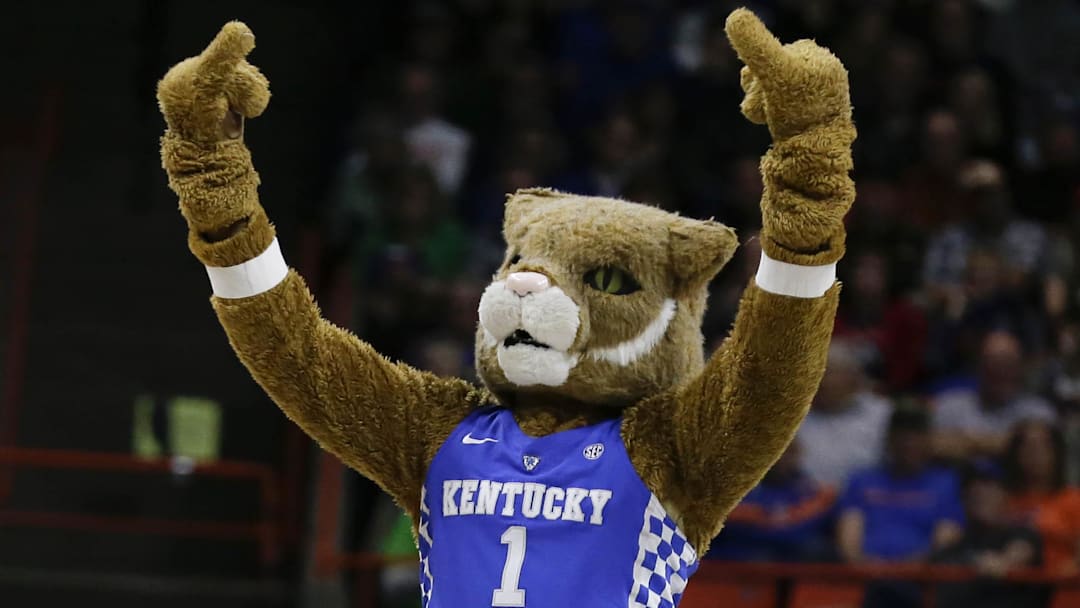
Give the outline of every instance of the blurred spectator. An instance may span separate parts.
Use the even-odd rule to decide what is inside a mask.
[[[832,48],[848,70],[852,80],[861,84],[872,82],[882,74],[877,73],[882,63],[888,64],[885,47],[889,45],[892,25],[888,7],[880,3],[861,3],[852,7],[854,10],[849,23],[837,42]],[[883,85],[894,79],[904,84],[910,84],[902,71],[896,71],[881,79]],[[865,96],[868,92],[858,91],[853,94],[853,100],[864,100],[868,103],[858,105],[869,105],[873,102]],[[918,95],[918,87],[908,93]]]
[[[999,104],[999,93],[990,75],[985,69],[976,67],[966,69],[956,73],[948,84],[948,98],[950,107],[959,120],[970,153],[974,156],[988,158],[1004,164],[1011,160],[1013,138]]]
[[[858,354],[863,366],[881,381],[882,388],[894,394],[915,388],[922,374],[923,353],[926,347],[927,321],[920,308],[908,297],[895,297],[892,292],[889,259],[883,252],[868,250],[856,254],[844,267],[850,268],[851,275],[845,282],[845,297],[841,301],[836,321],[834,336],[850,342]]]
[[[924,277],[930,289],[960,286],[964,278],[965,270],[971,251],[981,248],[999,253],[1014,273],[1030,273],[1038,269],[1046,253],[1046,234],[1040,225],[1018,217],[1013,210],[1010,193],[1000,166],[988,161],[976,161],[967,165],[959,174],[959,183],[973,201],[973,208],[963,221],[950,225],[935,236],[928,245],[924,269]]]
[[[853,254],[862,251],[876,251],[887,255],[888,286],[890,295],[897,297],[909,297],[923,307],[921,291],[921,267],[925,245],[925,234],[914,224],[912,211],[895,183],[882,179],[861,179],[858,184],[856,201],[847,219],[851,227],[848,236],[848,248]],[[841,266],[847,273],[848,263]]]
[[[476,237],[470,238],[459,223],[449,214],[432,175],[425,167],[415,166],[402,171],[395,185],[393,197],[380,222],[366,234],[358,235],[368,253],[364,261],[370,282],[360,299],[365,307],[365,324],[369,328],[367,338],[385,354],[397,358],[405,357],[411,337],[444,326],[444,320],[431,311],[444,309],[446,285],[468,268],[470,257],[484,242]]]
[[[942,76],[958,71],[980,60],[980,31],[976,3],[969,0],[939,0],[926,3],[929,10],[928,26],[928,37],[929,47],[933,56],[933,65]]]
[[[936,452],[943,457],[958,458],[975,455],[1000,455],[1006,446],[1007,435],[1015,423],[1030,418],[1053,422],[1057,415],[1049,403],[1024,389],[1024,363],[1021,345],[1014,335],[1004,332],[993,332],[985,336],[981,346],[976,386],[950,389],[937,396],[934,402],[934,421]]]
[[[1009,274],[1006,262],[998,252],[986,249],[977,249],[970,252],[965,268],[966,280],[961,286],[927,290],[930,297],[942,297],[930,311],[927,366],[936,371],[939,376],[947,376],[965,371],[971,367],[983,336],[989,331],[1007,331],[1014,334],[1027,352],[1038,353],[1046,343],[1047,320],[1040,316],[1034,293],[1035,285],[1027,282],[1023,275]]]
[[[1044,549],[1043,557],[1046,567],[1057,573],[1072,574],[1078,571],[1077,560],[1080,553],[1080,490],[1067,486],[1065,475],[1065,447],[1062,433],[1056,426],[1040,421],[1027,421],[1017,425],[1011,436],[1005,459],[1006,478],[1010,492],[1010,507],[1013,517],[1034,526],[1040,532]]]
[[[552,111],[553,82],[550,67],[544,62],[544,58],[537,53],[520,50],[498,58],[500,61],[514,60],[512,65],[499,66],[498,112],[500,120],[491,125],[491,116],[486,117],[487,128],[525,124],[547,123],[551,117]],[[488,133],[496,138],[499,133]],[[496,49],[491,49],[488,53],[495,53]],[[494,56],[491,61],[497,61]]]
[[[963,492],[966,526],[962,536],[936,553],[932,558],[932,562],[971,566],[988,578],[1000,578],[1019,568],[1039,566],[1041,562],[1041,549],[1038,535],[1030,528],[1018,526],[1010,521],[1006,506],[1006,492],[1001,473],[997,466],[985,460],[970,467],[966,475]],[[982,608],[1039,608],[1044,600],[1041,590],[1022,585],[977,581],[943,585],[937,592],[937,605],[943,608],[959,606],[978,606]]]
[[[809,478],[802,470],[802,456],[798,441],[794,441],[757,486],[752,490],[728,517],[721,535],[713,542],[707,557],[715,559],[750,561],[810,561],[831,559],[832,551],[829,533],[832,529],[836,491]]]
[[[325,235],[331,259],[347,254],[346,250],[355,245],[363,246],[363,239],[353,239],[358,234],[365,234],[381,221],[381,216],[387,208],[401,170],[408,162],[402,127],[393,113],[376,107],[356,119],[350,134],[349,151],[341,163],[330,189]],[[353,269],[359,272],[363,267],[359,265]]]
[[[656,27],[667,19],[664,10],[659,4],[639,0],[620,2],[581,3],[581,8],[565,10],[559,16],[556,29],[556,51],[560,69],[563,94],[563,121],[571,129],[591,124],[609,112],[614,105],[646,83],[667,79],[673,70],[673,60],[667,51],[665,27]]]
[[[463,270],[467,262],[470,247],[469,238],[455,218],[448,211],[431,172],[421,166],[412,166],[400,172],[380,229],[375,233],[368,236],[370,246],[409,265],[420,277],[429,275],[440,278],[451,278]],[[414,274],[410,279],[420,278]]]
[[[920,134],[923,129],[921,111],[926,96],[927,82],[926,59],[924,49],[913,40],[897,37],[888,41],[880,57],[865,53],[862,44],[850,54],[868,62],[862,79],[853,78],[853,104],[856,110],[860,133],[855,145],[856,166],[862,176],[896,177],[897,173],[917,160]],[[868,28],[883,27],[874,23],[874,8],[868,8]],[[956,148],[946,151],[945,157],[959,152],[959,141],[955,140]],[[865,35],[875,34],[872,30]]]
[[[934,318],[931,350],[940,358],[935,362],[938,372],[955,370],[959,361],[965,361],[965,346],[971,343],[972,336],[991,330],[1004,329],[1015,333],[1027,349],[1036,351],[1042,347],[1045,329],[1037,316],[1038,310],[1028,294],[1037,289],[1036,274],[1046,263],[1048,244],[1046,232],[1040,225],[1017,216],[1012,208],[1011,199],[1001,167],[988,161],[975,161],[967,165],[959,175],[960,184],[974,203],[967,220],[951,224],[930,240],[924,263],[924,278]]]
[[[529,158],[513,151],[507,151],[505,156],[499,161],[500,165],[495,175],[489,178],[474,191],[462,198],[461,210],[463,219],[483,238],[501,241],[501,233],[504,207],[507,195],[523,188],[537,186],[543,182],[538,164],[535,157]],[[498,257],[501,262],[502,251],[498,251]],[[487,269],[498,267],[497,263]]]
[[[963,198],[956,176],[967,155],[966,146],[961,129],[956,116],[947,110],[938,109],[926,114],[920,132],[918,159],[902,171],[900,182],[901,192],[912,222],[924,230],[935,229],[947,221],[964,217]]]
[[[1003,458],[1006,485],[1009,492],[1009,510],[1014,520],[1033,526],[1040,511],[1066,489],[1065,470],[1065,449],[1063,436],[1056,426],[1037,420],[1024,420],[1013,426]]]
[[[887,449],[884,463],[853,476],[839,502],[839,518],[837,528],[837,545],[842,558],[851,563],[924,561],[934,551],[955,542],[962,530],[963,514],[957,479],[952,470],[931,466],[931,443],[929,419],[921,409],[897,409],[890,418],[886,445]]]
[[[630,112],[621,109],[612,112],[593,132],[591,144],[592,156],[586,167],[582,170],[572,171],[556,180],[556,186],[562,190],[590,196],[620,197],[625,185],[637,168],[641,166],[643,159],[641,149],[641,134],[638,126]]]
[[[433,68],[418,64],[403,67],[400,77],[400,101],[406,123],[405,138],[412,159],[431,168],[442,194],[449,196],[456,194],[466,173],[472,139],[469,133],[445,119],[441,114],[442,91],[440,78]]]
[[[842,339],[834,339],[829,348],[826,371],[810,411],[797,435],[803,446],[805,469],[815,481],[841,488],[853,472],[879,465],[883,454],[886,434],[892,407],[888,399],[875,394],[868,389],[864,372],[852,343]]]

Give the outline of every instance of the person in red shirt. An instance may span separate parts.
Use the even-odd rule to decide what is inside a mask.
[[[840,305],[836,320],[834,335],[847,340],[854,346],[862,363],[882,383],[882,388],[889,392],[900,392],[913,389],[921,379],[927,335],[927,320],[922,311],[906,296],[893,294],[893,282],[889,265],[889,257],[880,251],[864,250],[854,256],[851,275],[846,282],[850,287]]]

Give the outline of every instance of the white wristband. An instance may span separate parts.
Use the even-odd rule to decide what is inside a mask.
[[[206,267],[214,295],[226,299],[236,299],[254,296],[268,291],[283,281],[288,273],[288,267],[284,260],[276,237],[265,251],[252,259],[237,265],[228,267]]]
[[[761,289],[775,294],[803,298],[817,298],[825,294],[834,284],[836,276],[836,263],[819,266],[805,266],[792,264],[771,259],[763,251],[755,281]]]

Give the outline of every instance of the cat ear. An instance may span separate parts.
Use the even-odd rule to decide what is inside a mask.
[[[669,252],[671,268],[678,282],[679,290],[692,290],[707,284],[724,265],[730,260],[738,246],[738,240],[733,229],[712,220],[704,221],[681,217],[676,217],[669,226]]]
[[[516,232],[515,227],[519,226],[524,216],[539,205],[567,196],[566,194],[550,188],[533,187],[520,189],[511,194],[507,194],[504,215],[504,233],[508,236]]]

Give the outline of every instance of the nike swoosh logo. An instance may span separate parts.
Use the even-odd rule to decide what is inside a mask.
[[[493,438],[473,438],[469,432],[462,440],[462,443],[468,445],[477,445],[487,443],[498,443],[498,440]]]

